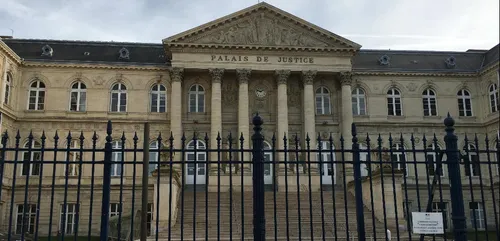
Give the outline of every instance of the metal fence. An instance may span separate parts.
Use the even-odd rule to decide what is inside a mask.
[[[444,121],[446,133],[427,137],[422,135],[358,135],[354,124],[351,136],[307,136],[302,141],[299,135],[264,137],[262,133],[263,120],[258,115],[253,118],[254,132],[251,138],[240,136],[216,137],[216,146],[210,146],[210,136],[194,133],[177,138],[159,136],[150,140],[149,124],[145,124],[144,132],[127,137],[124,132],[119,139],[113,134],[112,123],[108,122],[105,138],[100,138],[97,129],[89,140],[81,133],[50,137],[43,133],[37,138],[33,132],[23,138],[19,132],[13,137],[7,132],[2,135],[0,159],[0,240],[135,240],[139,239],[166,240],[317,240],[500,240],[500,200],[499,193],[500,145],[498,137],[463,137],[463,146],[458,146],[458,139],[454,132],[454,120],[449,116]],[[445,234],[421,235],[413,232],[412,212],[441,212]],[[247,141],[252,148],[245,148]]]

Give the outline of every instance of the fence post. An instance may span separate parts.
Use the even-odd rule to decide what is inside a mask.
[[[143,142],[143,162],[142,185],[142,193],[141,216],[140,241],[147,241],[147,222],[144,220],[147,220],[148,204],[148,196],[149,182],[148,184],[149,176],[149,150],[150,128],[150,123],[146,122],[144,125]],[[161,154],[161,143],[158,143],[158,156],[162,155]],[[135,214],[132,214],[132,218],[134,218]],[[157,166],[161,165],[158,162]]]
[[[466,220],[464,212],[464,203],[460,169],[460,160],[457,142],[458,138],[454,133],[455,128],[454,127],[455,122],[448,112],[447,118],[445,118],[444,122],[446,134],[444,138],[446,146],[446,152],[448,165],[448,169],[450,181],[450,191],[452,206],[452,218],[455,241],[466,241]]]
[[[361,170],[360,153],[358,140],[357,135],[356,126],[353,122],[351,126],[352,140],[353,163],[354,173],[355,188],[356,210],[357,222],[358,240],[366,240],[365,234],[364,211],[364,207],[362,194],[361,175]]]
[[[253,230],[254,240],[259,241],[265,241],[265,221],[264,198],[264,161],[263,144],[264,138],[261,132],[262,128],[263,121],[261,117],[257,114],[253,119],[254,131],[253,137],[252,135],[253,147],[252,151],[253,157],[253,224],[254,228]]]
[[[107,134],[106,139],[104,156],[103,183],[102,205],[101,218],[101,224],[100,241],[108,241],[108,228],[109,218],[110,192],[111,178],[112,156],[112,136],[111,138],[112,130],[112,125],[111,121],[108,121],[107,126]]]

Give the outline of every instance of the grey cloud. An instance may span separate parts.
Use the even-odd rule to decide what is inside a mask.
[[[431,0],[409,1],[393,0],[381,1],[359,0],[270,0],[269,3],[314,24],[361,44],[365,48],[373,48],[445,50],[488,49],[499,43],[499,5],[498,0],[469,1],[465,0]],[[0,7],[0,35],[10,35],[10,29],[15,29],[14,38],[25,38],[146,42],[160,43],[162,39],[189,29],[250,6],[255,3],[241,0],[188,0],[184,1],[164,0],[126,0],[114,1],[92,0],[2,0]]]

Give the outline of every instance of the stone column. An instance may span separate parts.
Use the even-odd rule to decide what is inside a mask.
[[[249,149],[249,144],[251,141],[251,137],[249,132],[250,128],[249,125],[250,121],[249,114],[249,102],[248,83],[251,73],[251,69],[237,69],[236,71],[239,84],[238,107],[238,134],[237,138],[239,139],[242,134],[244,139],[243,146],[244,149]],[[245,152],[243,155],[243,161],[250,161],[249,157],[249,153]],[[249,169],[251,163],[245,163],[239,168]],[[237,147],[240,148],[240,142],[238,141]],[[249,174],[251,172],[245,172]],[[237,157],[240,158],[241,156]]]
[[[278,103],[277,110],[277,132],[276,136],[278,145],[277,148],[280,149],[284,149],[284,143],[283,138],[285,134],[288,138],[288,119],[287,86],[287,82],[290,74],[290,70],[276,70],[275,75],[277,82],[277,105]],[[284,153],[278,153],[278,161],[284,161]],[[285,164],[279,164],[277,168]]]
[[[352,105],[352,91],[351,87],[352,79],[352,72],[340,72],[341,92],[342,115],[341,126],[341,133],[344,138],[344,145],[345,149],[352,149],[352,139],[351,126],[353,122]],[[346,166],[346,181],[348,182],[353,179],[353,175],[352,164],[348,163]],[[352,154],[348,153],[345,153],[345,161],[352,161]]]
[[[309,135],[310,141],[310,149],[316,149],[317,136],[315,129],[315,100],[314,83],[314,79],[317,72],[312,70],[307,71],[302,71],[302,79],[304,87],[303,113],[304,113],[304,143],[303,148],[306,149],[307,145],[305,142],[307,135]],[[316,155],[311,155],[311,161],[315,160]],[[313,167],[313,165],[310,166]]]
[[[182,148],[182,143],[181,139],[182,135],[182,102],[183,98],[182,93],[182,88],[183,72],[184,72],[183,68],[174,67],[170,70],[171,86],[171,97],[170,101],[171,105],[170,112],[170,130],[173,135],[174,139],[174,148],[178,149]],[[181,160],[181,153],[175,153],[175,160]]]
[[[220,147],[223,148],[222,137],[222,126],[221,97],[221,83],[224,73],[224,69],[209,69],[209,72],[212,78],[212,82],[211,84],[212,88],[211,95],[211,122],[210,149],[216,149],[218,144],[217,137],[219,133],[221,137]],[[211,152],[210,155],[211,161],[218,161],[218,152]],[[211,165],[212,171],[217,171],[217,163],[212,163]],[[222,161],[222,155],[220,159]]]

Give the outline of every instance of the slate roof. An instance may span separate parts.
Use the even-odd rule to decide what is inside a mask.
[[[81,41],[49,40],[23,39],[2,39],[8,46],[22,58],[26,60],[54,61],[59,62],[89,62],[112,63],[125,63],[151,65],[155,65],[169,63],[162,44],[131,43],[123,42],[103,42]],[[46,45],[50,46],[53,50],[53,55],[50,57],[42,55],[42,47]],[[125,47],[129,52],[129,59],[120,59],[119,51]]]
[[[116,42],[81,41],[29,39],[2,39],[8,46],[22,58],[26,60],[61,62],[85,62],[119,64],[158,65],[170,66],[170,61],[166,55],[162,44],[146,43]],[[442,73],[475,73],[499,61],[499,44],[489,50],[471,50],[464,52],[434,51],[388,50],[377,50],[361,49],[353,59],[353,71],[398,72],[419,72]],[[42,56],[42,48],[48,44],[53,50],[52,57]],[[121,59],[119,52],[123,47],[129,51],[130,59]],[[386,56],[389,61],[385,64],[381,64],[381,56]],[[452,57],[455,65],[449,66],[446,62]]]

